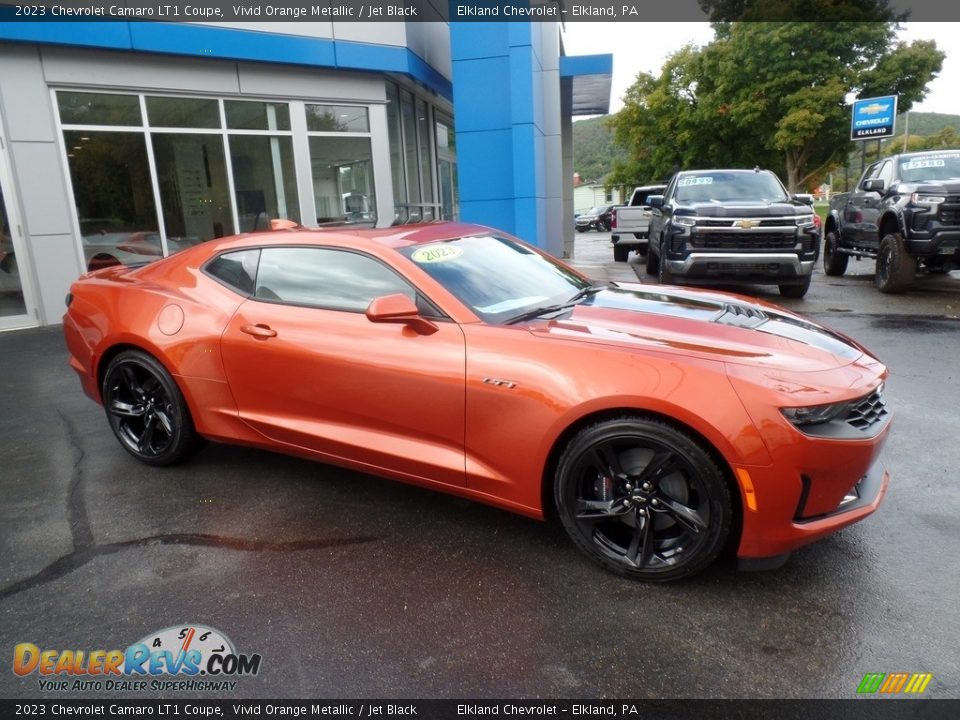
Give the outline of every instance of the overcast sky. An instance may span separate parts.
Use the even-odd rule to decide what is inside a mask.
[[[708,23],[688,22],[666,23],[662,22],[650,23],[623,22],[619,23],[571,22],[566,24],[564,39],[566,55],[613,53],[613,74],[611,96],[611,112],[617,112],[622,106],[622,97],[640,70],[657,74],[667,56],[689,42],[699,45],[711,42],[713,35]],[[947,55],[940,74],[930,85],[927,98],[912,109],[919,111],[960,114],[960,23],[907,23],[900,35],[902,40],[933,39]]]

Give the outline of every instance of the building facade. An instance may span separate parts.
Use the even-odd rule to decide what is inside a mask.
[[[441,22],[208,24],[202,23],[0,23],[0,329],[59,323],[68,285],[82,272],[113,264],[150,261],[212,238],[292,224],[378,226],[456,218],[496,226],[560,256],[572,242],[572,176],[571,114],[593,112],[608,102],[610,57],[563,58],[561,31],[556,23],[448,23]]]

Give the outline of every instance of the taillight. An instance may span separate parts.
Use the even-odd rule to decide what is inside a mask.
[[[612,213],[611,220],[611,229],[613,229],[617,228],[617,212],[615,209]]]

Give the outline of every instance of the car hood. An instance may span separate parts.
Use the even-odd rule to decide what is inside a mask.
[[[948,180],[933,180],[913,181],[909,183],[901,183],[897,190],[905,194],[916,192],[921,192],[951,194],[956,194],[960,193],[960,179],[952,179]]]
[[[559,318],[535,321],[528,326],[531,333],[542,338],[573,340],[668,352],[727,363],[748,365],[800,372],[814,372],[838,368],[856,362],[865,350],[848,338],[771,304],[759,303],[738,295],[673,288],[651,287],[633,283],[618,283],[595,294]]]
[[[810,215],[813,211],[812,207],[803,203],[786,201],[778,202],[762,201],[764,202],[706,201],[704,202],[682,203],[683,212],[691,211],[700,216],[725,218],[754,217],[772,217],[796,215]]]

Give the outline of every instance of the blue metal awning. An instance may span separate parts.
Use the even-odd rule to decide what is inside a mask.
[[[613,58],[612,54],[596,54],[598,55],[560,56],[560,77],[572,79],[572,115],[604,115],[609,114]]]

